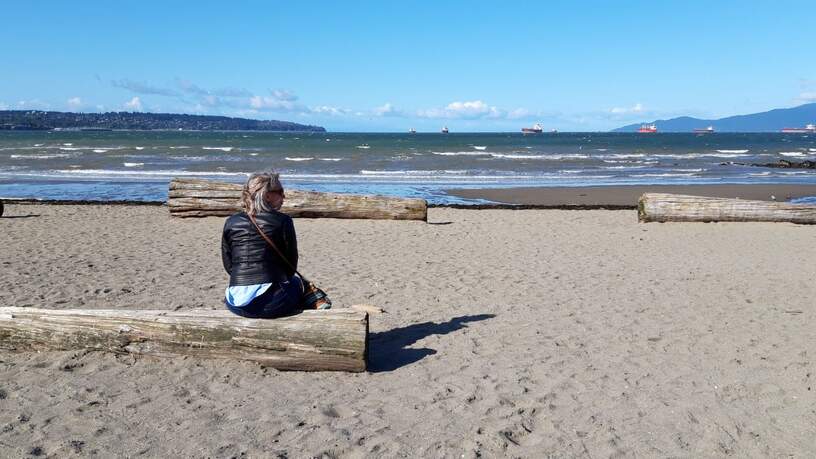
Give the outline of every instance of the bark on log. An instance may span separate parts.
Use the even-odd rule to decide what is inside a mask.
[[[762,201],[654,193],[645,193],[640,198],[638,207],[639,221],[644,222],[787,222],[803,224],[816,224],[816,206],[768,201]]]
[[[427,220],[427,202],[422,199],[411,199],[377,196],[352,195],[291,190],[287,190],[282,212],[294,217],[360,219]],[[184,217],[224,216],[241,210],[240,200],[242,185],[196,179],[183,179],[175,178],[170,183],[167,203],[172,216]]]
[[[163,311],[159,310],[56,310],[14,307],[0,307],[0,348],[23,350],[61,350],[88,349],[166,357],[185,356],[246,360],[282,370],[362,372],[366,370],[368,331],[368,315],[363,312],[348,310],[304,311],[295,315],[273,319],[246,319],[224,310]]]

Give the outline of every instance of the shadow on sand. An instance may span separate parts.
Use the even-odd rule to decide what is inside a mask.
[[[38,214],[31,214],[27,215],[13,215],[15,216],[8,215],[4,216],[0,216],[0,218],[5,219],[14,219],[27,218],[31,218],[40,217],[40,215]]]
[[[444,335],[466,327],[467,323],[485,320],[495,317],[495,313],[455,317],[444,323],[426,322],[412,325],[383,332],[373,333],[369,336],[369,354],[368,371],[373,372],[381,372],[392,371],[418,361],[427,356],[435,354],[437,350],[426,348],[414,349],[408,347],[420,340],[432,335]]]

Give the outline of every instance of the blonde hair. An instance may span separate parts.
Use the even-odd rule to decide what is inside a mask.
[[[273,210],[273,206],[266,198],[267,194],[271,192],[282,191],[283,187],[280,181],[278,173],[272,172],[253,173],[248,179],[243,188],[241,202],[247,214],[254,216],[261,212],[268,212]]]

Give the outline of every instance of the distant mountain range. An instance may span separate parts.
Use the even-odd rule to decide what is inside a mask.
[[[222,130],[275,131],[326,132],[323,127],[276,120],[259,120],[218,116],[132,112],[82,113],[43,111],[0,110],[0,130],[46,130],[57,129],[102,130]]]
[[[816,103],[810,103],[791,108],[777,109],[759,113],[726,117],[712,120],[689,117],[681,117],[627,125],[613,130],[613,132],[636,132],[642,124],[655,124],[659,132],[689,132],[711,126],[718,132],[777,132],[786,127],[801,127],[811,123],[816,123]]]

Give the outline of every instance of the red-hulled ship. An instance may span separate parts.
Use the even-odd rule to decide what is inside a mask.
[[[640,133],[655,133],[657,132],[657,128],[655,124],[644,124],[643,126],[642,124],[638,131]]]
[[[543,128],[540,124],[536,124],[531,128],[525,127],[521,130],[523,134],[539,134],[543,132]]]
[[[786,133],[816,133],[816,124],[808,124],[803,128],[789,128],[787,127],[782,129],[781,132]]]

